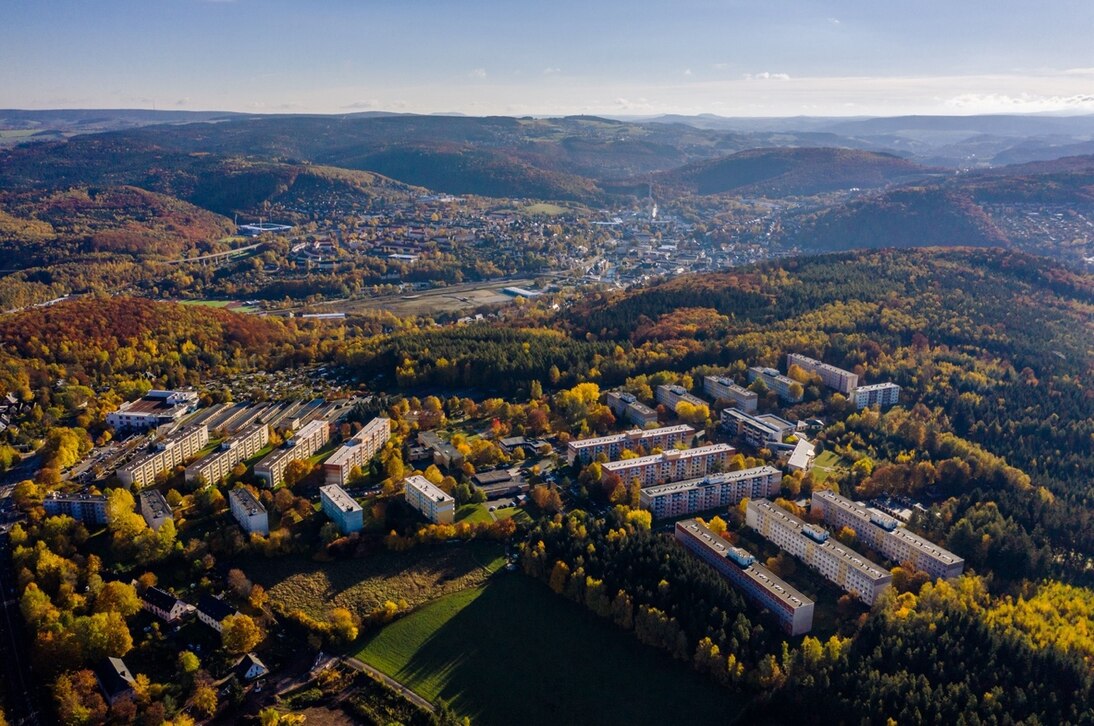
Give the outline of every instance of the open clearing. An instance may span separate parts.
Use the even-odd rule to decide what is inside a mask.
[[[633,634],[621,630],[578,605],[552,593],[546,586],[521,574],[497,574],[483,586],[449,595],[389,624],[365,641],[357,656],[431,700],[444,699],[458,714],[470,717],[475,724],[545,724],[722,723],[732,721],[745,703],[742,696],[714,685],[670,657],[638,643]]]
[[[348,312],[365,309],[381,309],[400,316],[432,315],[467,312],[484,305],[511,303],[515,297],[501,291],[507,287],[527,287],[533,284],[533,280],[527,278],[456,285],[403,295],[363,299],[337,305],[337,310]]]
[[[265,587],[271,599],[290,609],[299,609],[315,617],[323,616],[331,607],[344,607],[353,612],[364,615],[378,608],[387,600],[405,600],[413,607],[444,595],[477,586],[504,564],[503,546],[490,542],[473,542],[468,544],[424,546],[400,553],[382,551],[363,558],[322,562],[313,561],[302,556],[269,560],[261,559],[242,564],[241,568],[249,578]]]

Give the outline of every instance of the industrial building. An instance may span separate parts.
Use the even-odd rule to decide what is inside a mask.
[[[694,478],[725,469],[736,449],[726,444],[713,444],[690,449],[672,449],[658,454],[604,463],[602,467],[602,480],[612,476],[619,476],[624,483],[628,484],[637,479],[642,487],[689,478]]]
[[[265,508],[248,488],[243,486],[238,486],[229,492],[229,501],[231,513],[245,532],[269,535],[268,516]]]
[[[190,391],[152,390],[136,401],[123,403],[117,410],[107,415],[106,423],[116,430],[131,429],[144,430],[176,422],[198,405],[198,393]]]
[[[771,612],[786,632],[794,636],[808,633],[812,626],[814,602],[758,563],[752,555],[742,548],[734,547],[693,518],[675,524],[675,538],[692,553],[709,564],[735,587],[752,603]]]
[[[801,384],[783,375],[773,368],[757,367],[750,367],[748,371],[748,379],[750,383],[761,379],[766,387],[774,392],[785,401],[791,403],[801,402],[803,395]]]
[[[151,451],[137,457],[117,471],[117,477],[122,484],[129,487],[142,488],[153,484],[157,476],[161,473],[183,464],[194,457],[208,444],[209,438],[208,427],[204,424],[186,427],[154,443]]]
[[[788,373],[791,366],[795,365],[804,370],[818,375],[826,386],[849,396],[858,387],[858,376],[854,373],[820,361],[807,356],[790,352],[787,356],[787,367]]]
[[[754,413],[758,406],[758,395],[739,385],[727,377],[717,376],[703,376],[703,391],[717,401],[725,401],[747,413]]]
[[[344,535],[359,531],[363,528],[363,509],[341,486],[333,484],[320,487],[321,506],[324,512]]]
[[[862,409],[876,405],[882,408],[894,405],[898,402],[901,389],[899,385],[889,382],[858,387],[853,393],[856,409]]]
[[[348,483],[351,471],[356,467],[365,469],[370,461],[390,438],[390,419],[379,417],[373,419],[353,436],[345,441],[323,464],[325,482],[329,485],[343,486]]]
[[[227,477],[235,465],[252,457],[268,444],[269,432],[267,424],[255,423],[243,429],[230,439],[222,443],[217,451],[187,466],[184,477],[187,482],[203,481],[207,484],[215,484]]]
[[[747,498],[761,498],[775,496],[781,488],[782,473],[770,465],[731,472],[710,474],[704,477],[644,488],[640,493],[640,506],[650,511],[654,519],[677,517],[718,508],[728,508]]]
[[[748,502],[746,509],[746,524],[766,539],[797,558],[829,580],[867,604],[873,604],[878,596],[892,581],[891,573],[849,548],[830,539],[828,531],[816,525],[809,524],[766,499],[755,499]]]
[[[421,475],[412,475],[405,480],[405,489],[404,496],[406,501],[430,521],[436,523],[453,523],[455,516],[455,499],[443,491]]]
[[[567,458],[570,463],[577,461],[587,463],[596,459],[601,453],[609,459],[617,458],[624,450],[635,451],[641,447],[647,451],[654,449],[669,449],[681,444],[689,444],[696,433],[695,429],[686,424],[645,430],[634,430],[624,433],[579,440],[571,440],[567,446]]]
[[[825,522],[834,527],[848,527],[855,531],[859,541],[880,553],[890,560],[900,563],[907,563],[935,578],[954,578],[962,573],[964,565],[964,559],[899,526],[896,519],[879,511],[869,509],[851,500],[829,491],[814,491],[811,506],[813,511],[821,512]]]
[[[325,445],[330,437],[330,426],[326,420],[315,420],[304,426],[290,438],[279,448],[274,450],[257,463],[254,469],[255,475],[263,480],[267,488],[275,488],[284,483],[284,473],[290,462],[296,460],[306,460]]]

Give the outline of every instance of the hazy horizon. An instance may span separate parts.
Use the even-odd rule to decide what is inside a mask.
[[[333,0],[319,4],[287,0],[173,0],[151,4],[125,0],[102,4],[49,0],[8,8],[0,37],[0,107],[27,109],[77,108],[235,111],[247,113],[339,113],[367,111],[515,116],[709,114],[734,117],[949,115],[1094,111],[1094,55],[1086,35],[1094,20],[1093,4],[1067,1],[1036,7],[994,2],[945,3],[934,0],[904,6],[792,0],[776,4],[690,0],[675,3],[610,0],[593,4],[563,0],[550,6],[470,0],[464,3]]]

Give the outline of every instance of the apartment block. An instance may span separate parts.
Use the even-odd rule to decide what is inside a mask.
[[[149,489],[140,493],[138,497],[138,504],[141,515],[151,529],[158,531],[165,522],[173,519],[172,511],[165,497],[159,490]]]
[[[86,524],[96,524],[101,525],[107,523],[106,504],[107,500],[105,495],[86,493],[63,494],[59,492],[51,492],[44,497],[43,507],[48,516],[66,515]]]
[[[263,480],[267,488],[275,488],[284,483],[284,473],[290,462],[296,460],[306,460],[325,445],[330,437],[330,426],[326,420],[315,420],[304,426],[279,448],[274,450],[257,463],[254,469],[255,475]]]
[[[231,513],[245,532],[269,535],[268,514],[265,508],[248,488],[242,486],[238,486],[229,492],[229,501]]]
[[[710,474],[704,477],[644,488],[640,493],[640,506],[650,511],[654,519],[677,517],[719,508],[727,508],[738,503],[743,499],[765,498],[777,495],[781,487],[782,475],[779,470],[769,466],[764,466],[731,472]]]
[[[266,424],[256,423],[243,429],[230,439],[222,443],[216,451],[186,467],[185,478],[187,482],[202,481],[208,484],[216,484],[228,476],[235,465],[252,457],[262,449],[269,442],[269,431]]]
[[[754,413],[758,406],[758,395],[737,384],[729,378],[720,376],[703,376],[703,391],[715,400],[724,401],[747,413]]]
[[[657,402],[663,405],[674,413],[681,402],[686,402],[694,406],[708,405],[706,401],[688,392],[684,387],[677,385],[658,385],[655,390],[655,398]]]
[[[404,480],[405,489],[404,496],[406,501],[430,521],[436,523],[453,523],[455,516],[455,499],[443,491],[421,475],[413,475]]]
[[[693,554],[710,565],[745,596],[753,605],[768,610],[777,620],[782,628],[791,635],[807,634],[812,627],[814,602],[781,579],[761,564],[746,550],[733,546],[694,519],[690,519],[675,524],[675,539]]]
[[[800,560],[832,582],[867,604],[872,604],[883,590],[891,584],[892,574],[849,548],[830,539],[828,531],[816,525],[809,524],[766,499],[750,500],[746,508],[746,523],[763,537]]]
[[[338,527],[341,534],[349,534],[363,529],[363,509],[341,486],[333,484],[320,487],[321,506],[324,512]]]
[[[188,461],[194,457],[208,444],[209,438],[208,427],[203,424],[184,428],[153,444],[152,450],[135,458],[129,463],[117,471],[117,477],[122,484],[129,487],[142,488],[153,484],[158,475]]]
[[[791,387],[797,385],[800,389],[800,384],[783,375],[773,368],[751,367],[748,371],[748,379],[750,383],[758,379],[763,381],[767,388],[773,391],[786,402],[795,403],[802,401],[803,395],[794,393]]]
[[[116,430],[131,429],[143,430],[178,421],[198,404],[198,395],[194,391],[152,390],[138,400],[124,403],[115,411],[107,415],[106,423]]]
[[[649,450],[656,448],[669,449],[681,444],[689,444],[696,433],[695,429],[686,424],[645,430],[634,430],[619,434],[572,441],[568,442],[567,457],[569,462],[579,461],[584,464],[594,460],[602,453],[610,459],[616,458],[625,450],[635,451],[640,447]]]
[[[858,375],[848,371],[800,354],[790,353],[787,357],[787,370],[789,371],[791,365],[796,365],[804,370],[818,375],[826,386],[849,396],[858,387]]]
[[[628,393],[611,391],[606,394],[606,405],[610,408],[617,419],[623,419],[636,426],[643,427],[658,420],[656,411],[638,400],[634,395]]]
[[[882,408],[894,405],[898,402],[901,389],[897,384],[887,382],[857,387],[854,392],[854,401],[857,409],[863,409],[876,405]]]
[[[345,441],[323,464],[326,485],[344,486],[348,482],[350,474],[355,467],[365,469],[370,461],[390,438],[390,419],[378,417],[372,420],[353,436]]]
[[[720,418],[722,428],[729,433],[738,436],[751,446],[761,448],[782,444],[785,438],[796,430],[796,425],[772,414],[763,414],[759,416],[755,416],[735,408],[727,408],[722,410]]]
[[[895,562],[908,563],[935,578],[954,578],[962,573],[964,565],[963,559],[922,537],[899,526],[896,519],[878,511],[870,509],[831,491],[814,491],[811,507],[822,514],[825,522],[834,527],[848,527],[855,531],[860,542]]]
[[[602,478],[618,475],[626,485],[637,479],[643,488],[657,484],[692,478],[697,478],[716,471],[724,470],[736,449],[726,444],[713,444],[690,449],[680,450],[676,449],[668,450],[658,454],[604,463],[602,467]]]

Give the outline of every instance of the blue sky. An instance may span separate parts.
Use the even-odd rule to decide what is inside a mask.
[[[2,0],[0,7],[0,108],[116,107],[330,113],[369,110],[487,114],[607,114],[710,113],[753,116],[1072,111],[1094,111],[1094,2],[983,0],[754,0],[603,1],[369,0]]]

